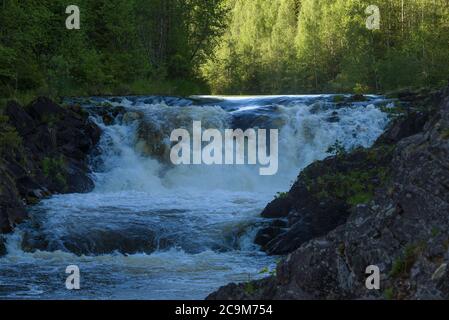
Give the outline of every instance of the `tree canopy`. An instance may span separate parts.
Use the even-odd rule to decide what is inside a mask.
[[[365,11],[372,4],[371,0],[113,0],[77,0],[81,13],[81,30],[69,30],[65,28],[67,2],[62,0],[2,0],[0,6],[0,97],[10,97],[22,93],[58,95],[80,95],[146,93],[182,94],[203,93],[238,94],[272,94],[318,92],[381,92],[404,87],[437,86],[447,84],[449,68],[449,0],[375,0],[380,10],[380,29],[371,31],[365,24],[369,16]]]
[[[212,53],[217,39],[225,29],[223,22],[226,15],[226,8],[221,0],[82,0],[75,1],[81,12],[81,30],[67,30],[65,25],[67,1],[59,0],[2,0],[0,6],[0,96],[12,96],[19,92],[27,91],[45,94],[74,95],[79,94],[123,94],[135,91],[168,90],[162,86],[165,81],[171,81],[170,86],[191,85],[185,90],[192,91],[201,80],[196,70]]]
[[[365,11],[374,1],[368,0],[229,0],[228,4],[231,8],[228,27],[215,51],[215,57],[202,66],[203,74],[211,85],[213,92],[222,93],[276,93],[366,91],[378,92],[409,86],[435,86],[447,84],[449,76],[449,0],[379,0],[374,2],[380,9],[380,30],[371,30],[365,25],[369,16]]]

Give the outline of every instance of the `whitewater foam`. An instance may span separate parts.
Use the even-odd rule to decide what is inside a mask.
[[[7,239],[8,255],[0,259],[0,297],[17,298],[178,299],[201,299],[221,285],[261,277],[260,270],[274,267],[275,258],[266,256],[252,243],[257,230],[264,222],[259,213],[278,191],[287,191],[301,170],[314,161],[328,157],[328,148],[338,140],[348,150],[360,146],[369,147],[383,131],[388,122],[387,116],[376,107],[385,101],[380,97],[370,96],[370,101],[337,107],[330,95],[311,96],[247,97],[243,98],[209,97],[205,101],[157,97],[130,97],[109,100],[111,107],[123,107],[124,111],[118,114],[112,123],[105,123],[96,106],[89,103],[85,107],[103,131],[99,149],[92,163],[95,189],[92,193],[54,196],[29,209],[32,218]],[[279,130],[279,172],[273,176],[259,176],[257,168],[250,166],[172,166],[169,161],[170,133],[174,128],[191,128],[192,121],[201,121],[205,127],[221,130],[228,128],[262,128]],[[82,290],[76,293],[65,290],[65,268],[71,264],[80,265]],[[92,100],[102,103],[109,101],[102,98]]]

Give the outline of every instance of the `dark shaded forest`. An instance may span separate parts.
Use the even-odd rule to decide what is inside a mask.
[[[449,72],[449,0],[169,0],[77,0],[81,15],[81,30],[67,30],[65,26],[67,2],[62,0],[2,0],[0,11],[0,96],[4,98],[43,95],[57,96],[123,94],[172,94],[185,95],[199,93],[230,94],[275,94],[321,92],[384,92],[406,87],[441,86],[447,84]],[[365,11],[372,3],[379,7],[379,29],[370,30],[365,23],[371,14]]]
[[[159,92],[169,94],[178,93],[185,94],[207,90],[205,83],[198,75],[196,71],[211,55],[218,39],[225,29],[224,20],[226,9],[221,0],[80,0],[75,3],[80,8],[81,26],[80,30],[67,30],[65,22],[68,17],[66,7],[72,3],[61,0],[3,0],[0,9],[0,96],[14,96],[19,94],[70,95],[119,94]]]

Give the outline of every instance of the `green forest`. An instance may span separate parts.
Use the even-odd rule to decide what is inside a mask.
[[[56,96],[140,94],[277,94],[323,92],[385,92],[406,87],[441,86],[447,84],[449,76],[449,0],[125,0],[77,0],[81,15],[81,30],[66,30],[66,7],[72,3],[62,0],[2,0],[0,7],[0,98],[42,95]],[[365,9],[374,4],[380,9],[380,28],[374,30],[367,28],[366,22],[370,15]]]

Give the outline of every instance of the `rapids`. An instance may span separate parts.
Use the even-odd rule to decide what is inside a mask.
[[[186,99],[163,97],[126,97],[79,99],[72,101],[81,104],[103,131],[101,142],[90,158],[96,188],[89,194],[56,195],[29,209],[31,218],[7,238],[7,255],[0,259],[0,298],[39,299],[202,299],[215,289],[230,282],[240,282],[265,276],[259,271],[273,269],[277,258],[266,256],[253,242],[257,229],[265,222],[258,214],[278,192],[287,191],[301,170],[314,161],[328,156],[327,150],[338,140],[348,150],[358,146],[368,147],[379,137],[388,123],[388,116],[378,108],[389,103],[381,97],[372,96],[365,102],[335,103],[332,95],[308,96],[232,97],[193,97]],[[191,128],[193,121],[201,121],[204,127],[222,130],[229,128],[252,128],[279,129],[279,172],[273,176],[260,176],[256,166],[172,166],[168,160],[171,131],[178,128]],[[81,272],[81,291],[70,291],[65,288],[65,267],[78,264]]]

